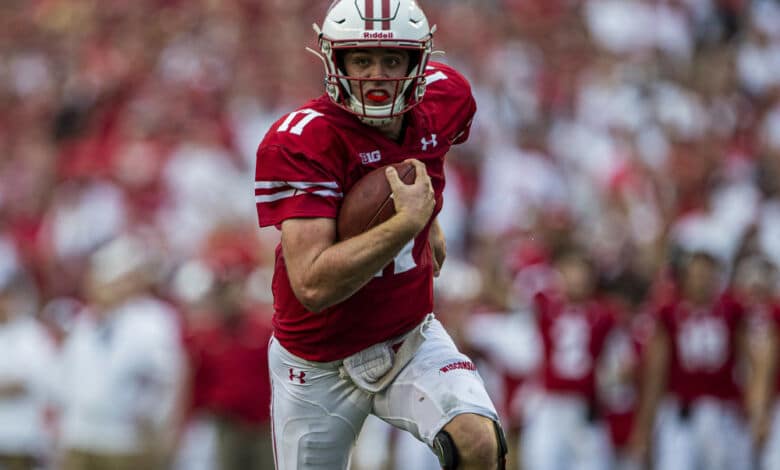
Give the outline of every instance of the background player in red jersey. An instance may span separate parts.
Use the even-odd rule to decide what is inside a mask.
[[[445,261],[445,243],[435,218],[442,205],[444,155],[452,145],[465,141],[476,106],[467,81],[451,67],[429,61],[433,30],[414,0],[333,1],[319,33],[320,54],[326,69],[326,94],[275,122],[258,149],[255,186],[259,225],[279,227],[283,236],[276,257],[273,291],[275,300],[274,333],[269,352],[272,387],[272,421],[277,468],[347,468],[350,451],[367,415],[372,413],[429,444],[445,468],[471,469],[502,468],[506,446],[494,407],[471,360],[459,352],[433,314],[432,284],[434,272]],[[417,174],[413,184],[404,185],[394,170],[387,173],[397,214],[371,230],[347,240],[339,240],[335,221],[343,195],[364,175],[378,167],[407,160],[413,162]]]
[[[777,396],[780,391],[780,377],[777,366],[778,360],[778,325],[780,325],[780,301],[777,290],[778,272],[774,264],[761,253],[753,253],[740,260],[736,267],[734,278],[735,291],[745,306],[749,321],[749,340],[751,356],[755,358],[747,384],[747,401],[754,447],[758,453],[758,468],[766,470],[780,467],[780,403]]]
[[[654,334],[647,347],[640,403],[632,443],[636,455],[645,454],[650,445],[653,426],[657,428],[654,457],[656,469],[748,469],[751,464],[751,449],[742,404],[742,393],[737,380],[737,364],[748,359],[745,346],[746,321],[743,308],[728,292],[724,293],[725,279],[722,267],[717,258],[703,250],[684,255],[680,270],[680,280],[677,298],[656,309],[657,322]]]
[[[642,468],[630,449],[630,441],[639,402],[640,380],[645,349],[655,327],[655,318],[652,311],[652,304],[647,300],[649,284],[634,272],[628,272],[619,276],[606,280],[603,286],[604,295],[615,308],[618,323],[617,332],[611,338],[610,345],[598,378],[599,388],[599,399],[610,434],[615,456],[615,470],[632,470]]]
[[[606,427],[599,411],[597,396],[596,376],[610,337],[616,324],[616,318],[612,310],[596,296],[596,273],[590,261],[583,252],[576,249],[566,249],[557,256],[554,265],[560,276],[560,288],[553,292],[536,294],[535,305],[543,346],[543,363],[541,369],[542,398],[535,410],[530,413],[522,445],[525,468],[543,470],[563,470],[571,468],[596,469],[611,468],[613,459],[612,450]]]

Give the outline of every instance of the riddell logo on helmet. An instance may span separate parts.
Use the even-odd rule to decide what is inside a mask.
[[[393,39],[394,37],[394,33],[392,32],[364,32],[363,37],[365,39]]]

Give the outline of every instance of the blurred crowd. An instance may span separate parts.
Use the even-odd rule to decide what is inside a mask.
[[[479,108],[470,141],[449,154],[444,211],[438,216],[448,240],[448,259],[437,282],[437,313],[461,347],[475,358],[511,433],[513,462],[526,468],[567,469],[566,463],[547,464],[545,455],[578,455],[575,443],[587,428],[595,469],[664,460],[664,412],[696,423],[698,403],[735,410],[727,426],[701,418],[733,443],[745,441],[745,459],[780,469],[767,450],[780,435],[780,413],[773,426],[771,412],[776,392],[778,266],[780,262],[780,3],[766,0],[420,0],[431,22],[439,25],[434,44],[447,54],[434,57],[458,68],[470,79]],[[322,65],[303,48],[317,43],[310,25],[324,16],[328,0],[7,0],[0,3],[0,161],[0,385],[0,469],[65,468],[69,470],[138,468],[223,469],[272,468],[266,348],[271,332],[270,278],[278,232],[258,229],[252,197],[255,150],[272,122],[322,91]],[[363,468],[428,468],[430,455],[379,423],[370,422],[356,450],[354,465]],[[670,451],[681,468],[734,468],[714,437],[705,448],[713,463]],[[685,374],[710,385],[697,391],[679,384]],[[649,371],[672,375],[656,382]]]

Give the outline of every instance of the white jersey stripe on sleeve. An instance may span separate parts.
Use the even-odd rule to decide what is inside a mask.
[[[276,194],[263,195],[259,195],[255,197],[257,203],[262,203],[275,202],[275,201],[291,197],[296,195],[296,193],[301,194],[307,194],[305,193],[300,193],[295,189],[290,189],[290,190],[274,193]]]
[[[309,194],[312,194],[325,197],[334,197],[339,198],[343,197],[343,193],[329,190],[318,190],[320,191],[315,191]]]
[[[255,189],[271,189],[283,187],[288,185],[287,182],[281,181],[255,181]]]
[[[343,193],[330,190],[321,190],[309,192],[294,189],[288,190],[266,195],[257,195],[255,198],[257,203],[268,203],[296,196],[307,195],[315,195],[323,197],[332,197],[339,198],[343,197]]]
[[[333,181],[319,182],[282,181],[255,181],[255,189],[275,189],[285,187],[289,187],[303,190],[315,187],[321,187],[331,189],[338,189],[338,183]]]

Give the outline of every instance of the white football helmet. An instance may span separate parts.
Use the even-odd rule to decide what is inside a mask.
[[[431,28],[424,13],[414,0],[335,0],[327,12],[322,28],[315,24],[314,29],[318,33],[320,52],[312,51],[322,59],[325,67],[325,82],[326,92],[334,103],[354,114],[367,124],[380,127],[419,104],[425,94],[425,81],[424,74],[432,49],[432,39],[435,27]],[[399,79],[386,79],[395,82],[395,92],[387,105],[370,105],[351,92],[350,81],[357,82],[361,90],[365,82],[377,80],[346,76],[337,53],[356,48],[395,48],[410,51],[411,65],[407,76]]]

